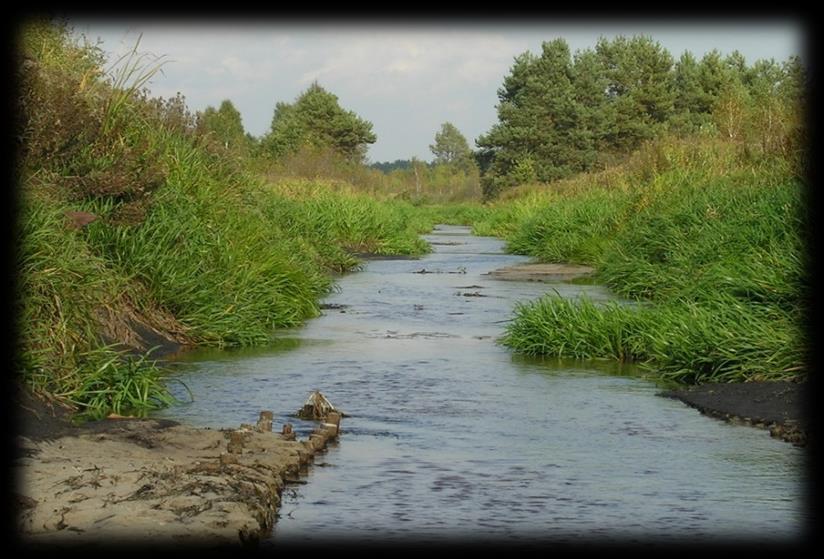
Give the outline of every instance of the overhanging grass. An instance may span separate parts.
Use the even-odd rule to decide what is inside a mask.
[[[655,305],[631,307],[614,302],[599,306],[586,299],[573,301],[551,295],[517,308],[515,319],[508,327],[501,342],[520,353],[584,359],[606,358],[641,363],[664,378],[687,383],[793,379],[803,370],[806,356],[797,317],[774,308],[760,305],[746,305],[737,300],[721,298],[707,302],[677,301]]]
[[[20,95],[24,145],[21,161],[21,213],[16,270],[19,277],[19,361],[22,377],[32,388],[65,398],[95,417],[118,410],[134,413],[168,402],[153,363],[119,354],[103,344],[98,309],[116,315],[124,301],[141,312],[160,311],[193,342],[218,346],[262,344],[270,341],[275,328],[295,326],[318,313],[317,300],[333,286],[332,273],[353,269],[359,264],[353,253],[420,254],[429,249],[417,235],[432,226],[410,202],[380,202],[349,188],[335,188],[320,181],[298,181],[270,188],[241,161],[208,149],[185,125],[185,114],[168,104],[147,99],[138,89],[156,68],[145,64],[144,58],[133,51],[109,80],[104,76],[102,52],[71,39],[67,29],[46,23],[26,26],[20,37],[26,61],[20,68],[23,85]],[[71,228],[64,212],[84,209],[98,218],[82,229]]]
[[[606,358],[642,361],[666,377],[683,382],[693,382],[797,378],[806,374],[807,352],[803,328],[807,283],[803,253],[803,185],[780,159],[751,162],[724,148],[718,157],[714,143],[687,148],[681,144],[662,150],[662,157],[671,162],[658,172],[642,173],[630,162],[623,178],[613,172],[609,176],[613,189],[600,184],[598,174],[583,177],[566,192],[552,190],[552,185],[524,190],[524,196],[497,203],[479,228],[505,234],[511,250],[553,262],[570,261],[597,265],[599,279],[621,296],[647,302],[638,308],[563,301],[551,298],[519,308],[503,342],[517,351],[568,357]]]
[[[104,219],[88,226],[88,242],[94,250],[125,275],[141,280],[159,303],[172,312],[201,343],[220,345],[251,345],[270,341],[274,329],[299,325],[307,318],[317,314],[317,300],[333,286],[329,271],[351,270],[358,262],[351,252],[372,252],[382,254],[419,254],[428,248],[412,229],[404,206],[377,201],[355,192],[341,192],[316,182],[297,182],[267,186],[254,176],[211,168],[208,156],[178,138],[167,138],[169,178],[152,196],[152,205],[143,222],[135,225],[113,225]],[[90,210],[109,216],[117,208],[110,202],[102,201],[89,206]]]

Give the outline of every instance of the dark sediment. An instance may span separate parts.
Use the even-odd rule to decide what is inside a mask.
[[[34,395],[27,389],[17,386],[15,392],[12,403],[16,412],[15,423],[15,434],[34,440],[47,440],[77,433],[79,429],[71,422],[72,410],[56,401],[52,402]]]
[[[677,399],[707,415],[725,420],[745,423],[770,430],[771,435],[799,446],[806,446],[809,428],[808,411],[806,398],[808,386],[806,382],[776,381],[772,382],[724,383],[705,384],[664,391],[658,395]]]

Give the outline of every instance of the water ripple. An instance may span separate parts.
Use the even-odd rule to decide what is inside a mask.
[[[434,245],[435,252],[417,261],[368,261],[364,271],[340,278],[340,290],[325,301],[329,311],[290,336],[290,342],[268,351],[242,352],[186,362],[181,377],[195,395],[194,402],[165,411],[161,415],[215,427],[254,421],[259,409],[274,409],[276,420],[293,422],[299,433],[309,432],[314,423],[297,421],[291,415],[311,390],[320,389],[345,412],[340,443],[330,448],[308,474],[308,482],[292,496],[286,493],[274,534],[276,541],[332,540],[437,542],[462,537],[478,541],[514,538],[577,542],[591,538],[695,540],[699,538],[739,536],[781,540],[799,535],[803,522],[803,454],[761,430],[711,420],[676,401],[655,396],[658,388],[625,368],[514,356],[497,344],[516,301],[535,299],[548,289],[546,284],[496,281],[484,275],[493,269],[528,261],[526,257],[504,254],[501,240],[469,236],[465,228],[441,227],[427,239],[464,245]],[[577,297],[584,293],[598,301],[614,298],[603,286],[557,285],[564,296]],[[456,270],[462,267],[466,274],[411,274],[415,269]],[[496,297],[454,297],[455,289],[470,289]]]

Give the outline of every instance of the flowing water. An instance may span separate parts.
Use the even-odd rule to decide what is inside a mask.
[[[291,417],[312,390],[319,389],[345,413],[340,440],[316,458],[303,484],[287,487],[270,543],[331,540],[380,541],[518,541],[683,540],[786,541],[800,537],[805,524],[803,451],[769,436],[767,431],[708,418],[677,401],[655,395],[661,388],[628,368],[609,363],[574,363],[521,357],[496,344],[517,301],[529,301],[553,289],[566,298],[585,296],[597,301],[616,299],[607,289],[596,285],[500,281],[484,275],[491,270],[527,261],[526,257],[504,254],[502,240],[471,236],[467,228],[442,226],[426,237],[435,252],[418,260],[372,260],[363,271],[341,277],[338,292],[325,299],[324,315],[284,335],[269,349],[197,352],[180,361],[181,377],[195,395],[195,401],[165,410],[162,415],[194,424],[219,428],[256,421],[258,410],[274,410],[276,428],[289,421],[303,439],[315,424]]]

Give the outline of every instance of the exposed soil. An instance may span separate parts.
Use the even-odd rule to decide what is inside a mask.
[[[337,426],[321,423],[307,441],[297,441],[292,433],[271,432],[271,415],[262,413],[257,425],[242,425],[236,429],[217,430],[191,427],[167,420],[125,418],[103,420],[75,426],[70,423],[68,412],[23,392],[18,399],[22,407],[17,455],[12,465],[12,474],[17,483],[13,497],[18,513],[17,526],[23,545],[103,546],[131,542],[146,544],[187,543],[213,545],[255,544],[269,535],[280,503],[280,496],[287,481],[296,481],[300,472],[338,433]]]
[[[707,384],[664,391],[659,395],[680,400],[706,414],[718,418],[769,429],[772,435],[799,446],[805,446],[808,441],[809,428],[807,395],[809,386],[805,383],[785,382],[760,382]]]
[[[397,255],[390,255],[367,252],[352,252],[351,255],[356,258],[367,261],[376,260],[418,260],[419,256],[414,256],[401,254]]]
[[[112,307],[101,307],[96,310],[96,315],[101,327],[101,336],[104,343],[114,345],[118,348],[137,355],[143,355],[151,349],[151,358],[168,357],[193,347],[195,343],[174,316],[160,308],[154,307],[141,311],[125,296],[117,300]]]
[[[578,278],[591,276],[596,271],[592,267],[580,265],[555,263],[536,263],[532,264],[524,264],[501,268],[490,272],[486,274],[494,279],[514,281],[567,281]]]

